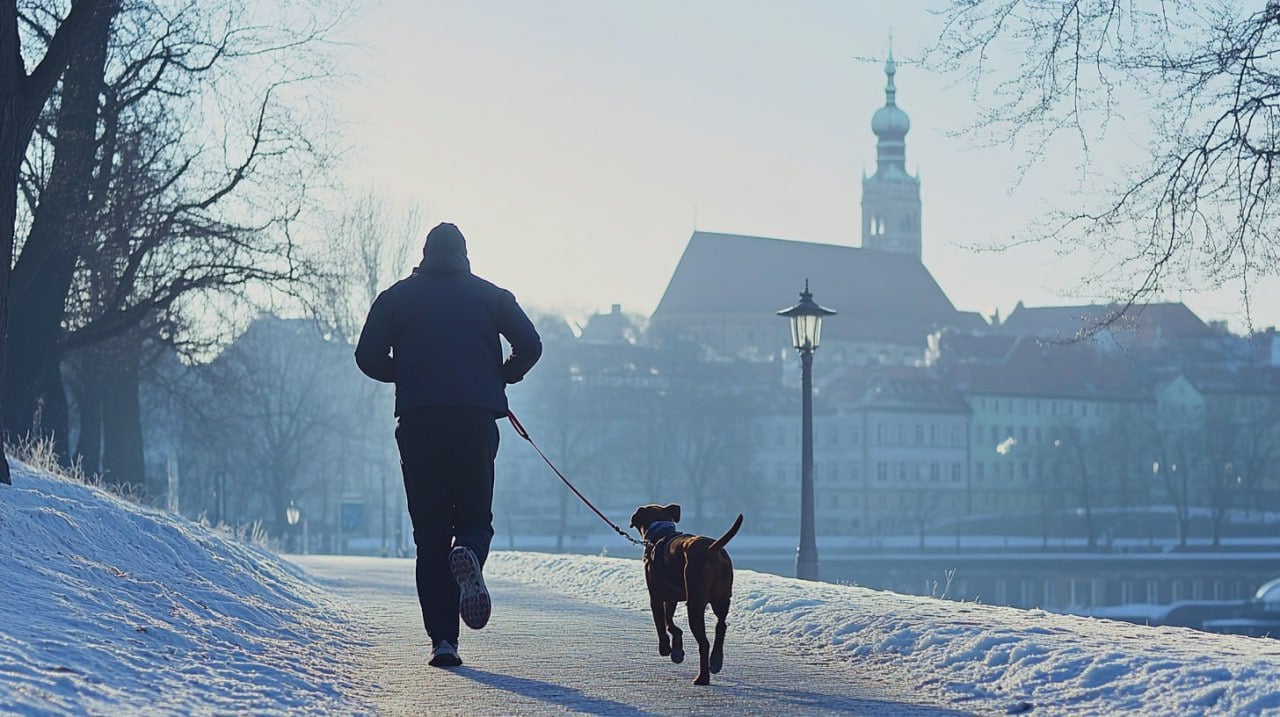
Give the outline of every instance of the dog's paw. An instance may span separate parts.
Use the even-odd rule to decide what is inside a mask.
[[[679,664],[683,662],[684,658],[684,650],[677,648],[670,651],[670,657],[673,663]]]
[[[670,655],[672,651],[672,648],[670,644],[659,644],[659,652],[660,656],[666,657]]]
[[[709,671],[714,674],[717,674],[721,671],[723,663],[723,656],[721,655],[714,654],[710,656],[709,663]]]
[[[710,685],[710,681],[709,674],[701,673],[693,680],[693,684],[703,686]]]

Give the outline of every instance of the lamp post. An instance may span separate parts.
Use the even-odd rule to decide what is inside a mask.
[[[286,509],[286,519],[291,528],[291,532],[295,531],[297,525],[302,517],[301,510],[291,501],[289,506]],[[307,542],[308,538],[307,533],[307,526],[304,519],[303,523],[302,554],[308,554],[308,549]]]
[[[797,578],[808,580],[818,580],[818,563],[814,519],[812,402],[812,366],[813,356],[820,342],[822,321],[825,316],[835,315],[836,311],[821,306],[814,302],[806,279],[805,288],[800,294],[800,301],[792,307],[780,310],[776,314],[790,318],[792,341],[801,358],[802,376],[802,451],[800,540],[798,545],[796,574]]]

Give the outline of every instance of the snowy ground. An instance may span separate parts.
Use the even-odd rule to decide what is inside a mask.
[[[265,551],[229,541],[190,521],[143,509],[86,486],[35,472],[13,461],[13,485],[0,488],[0,714],[324,714],[360,711],[341,653],[351,640],[337,606],[298,569]]]
[[[355,610],[292,565],[261,550],[228,541],[188,521],[137,508],[94,489],[36,473],[16,464],[13,487],[0,487],[0,583],[5,604],[0,612],[0,714],[149,713],[353,714],[370,710],[368,677],[352,669],[349,658],[360,631],[351,618]],[[1280,641],[1211,634],[892,594],[853,587],[810,583],[739,570],[731,619],[733,638],[750,642],[780,642],[819,658],[844,661],[867,674],[893,673],[956,709],[980,713],[1280,715]],[[649,620],[637,561],[615,558],[496,552],[487,570],[493,579],[549,587],[589,603],[634,611],[638,622]]]
[[[1217,635],[1179,628],[1153,628],[1112,621],[902,595],[854,587],[813,583],[748,571],[737,571],[731,628],[756,640],[784,641],[877,671],[906,671],[917,688],[938,691],[955,707],[987,713],[1030,711],[1036,714],[1082,715],[1127,713],[1161,715],[1280,715],[1280,640]],[[608,558],[497,553],[486,572],[527,583],[554,584],[586,600],[646,611],[642,577],[634,561]]]

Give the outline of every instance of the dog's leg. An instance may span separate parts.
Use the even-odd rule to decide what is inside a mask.
[[[672,647],[668,636],[667,625],[671,622],[666,613],[666,606],[664,602],[651,594],[650,600],[653,617],[658,634],[659,646],[659,654],[664,657],[670,655],[672,651]]]
[[[726,621],[731,598],[727,597],[711,601],[711,608],[717,619],[714,641],[709,661],[709,667],[711,674],[719,673],[723,664],[723,649],[727,626]]]
[[[694,685],[710,685],[710,680],[709,662],[710,644],[706,634],[705,623],[705,613],[706,603],[690,599],[687,604],[687,609],[690,628],[698,645],[699,651],[699,671],[694,681]]]
[[[674,624],[674,618],[678,604],[675,602],[666,602],[664,606],[665,626],[671,637],[671,642],[670,655],[672,662],[678,664],[682,662],[684,658],[684,654],[682,636],[682,631]]]

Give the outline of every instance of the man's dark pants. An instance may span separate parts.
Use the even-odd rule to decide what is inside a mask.
[[[495,459],[500,438],[493,411],[466,407],[442,407],[407,411],[399,417],[396,436],[417,553],[416,582],[424,623],[434,645],[443,639],[458,645],[460,590],[449,568],[448,555],[454,544],[469,546],[484,565],[493,535],[492,510]]]

